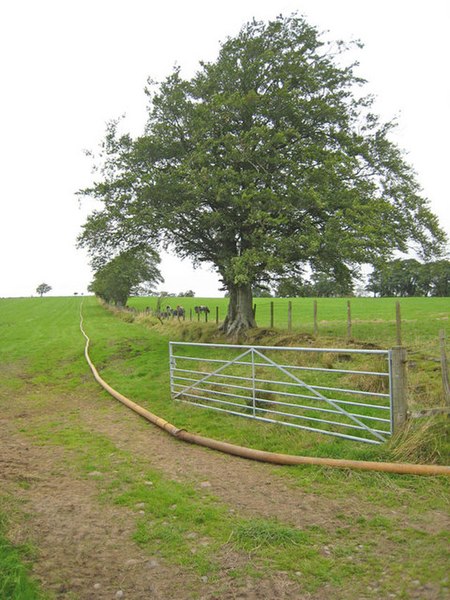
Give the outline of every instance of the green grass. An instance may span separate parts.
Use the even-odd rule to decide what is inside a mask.
[[[410,581],[430,582],[445,594],[448,538],[420,526],[404,528],[397,522],[403,512],[424,524],[430,511],[448,511],[448,478],[402,476],[312,467],[276,468],[276,472],[301,493],[337,504],[352,498],[358,514],[341,514],[341,527],[307,526],[301,529],[256,515],[243,517],[198,487],[171,480],[162,472],[117,447],[106,437],[83,428],[76,408],[63,414],[52,408],[61,395],[92,392],[100,410],[114,399],[99,390],[86,366],[83,354],[84,341],[79,330],[79,298],[36,298],[0,301],[0,403],[19,393],[27,397],[28,422],[21,422],[21,432],[34,443],[64,448],[68,467],[80,476],[96,482],[100,501],[136,511],[135,541],[150,554],[156,553],[169,561],[212,578],[219,576],[224,552],[244,553],[250,558],[247,566],[230,573],[230,577],[258,576],[262,573],[284,571],[311,592],[325,584],[348,591],[348,597],[362,597],[368,585],[377,580],[373,597],[388,597],[394,590],[401,599],[411,597]],[[165,326],[131,315],[118,315],[103,308],[92,298],[84,298],[84,326],[91,339],[91,357],[104,378],[119,391],[178,426],[211,437],[266,450],[296,454],[377,460],[430,459],[447,463],[448,428],[444,420],[435,420],[428,431],[410,432],[400,445],[390,444],[374,448],[365,445],[214,414],[174,402],[169,398],[168,345],[169,338],[215,340],[215,325],[176,322]],[[0,589],[5,586],[26,578],[26,566],[33,557],[27,547],[14,547],[8,540],[7,503],[0,504],[0,516],[5,524],[1,532]],[[25,591],[11,599],[43,598],[35,586],[27,597]],[[427,316],[422,316],[424,344],[428,344]],[[286,332],[273,331],[275,339],[286,339]],[[415,334],[420,337],[422,328],[418,326]],[[432,304],[426,304],[433,318]],[[102,477],[91,477],[99,471]],[[413,439],[412,448],[406,446]]]
[[[121,315],[102,310],[98,305],[88,305],[85,312],[86,327],[93,340],[91,356],[106,380],[116,389],[178,426],[198,433],[244,445],[270,451],[372,460],[393,460],[390,447],[386,445],[370,449],[365,445],[309,433],[304,433],[284,427],[267,424],[249,424],[247,420],[201,410],[197,408],[169,401],[168,339],[196,340],[201,329],[204,341],[215,340],[216,328],[215,324],[181,323],[175,322],[162,326],[150,318],[135,316],[133,322],[128,322],[128,313]],[[440,372],[431,381],[429,399],[422,393],[419,398],[421,406],[436,405],[435,397],[440,391]],[[435,451],[432,459],[446,462],[445,452],[448,447],[443,439],[444,449]],[[282,339],[283,344],[286,340],[286,334],[273,333]],[[412,374],[419,379],[421,370]],[[411,402],[414,407],[414,395],[411,393]],[[414,380],[411,376],[410,381],[414,386]]]
[[[40,588],[39,584],[30,576],[30,566],[35,556],[35,550],[30,544],[13,545],[7,538],[6,534],[8,530],[11,512],[13,503],[10,498],[3,495],[0,498],[0,598],[7,600],[44,600],[48,597]]]
[[[157,324],[149,327],[145,319],[128,322],[101,307],[93,297],[84,298],[84,326],[91,339],[90,354],[102,376],[117,390],[176,425],[197,433],[265,450],[298,454],[376,460],[393,460],[395,456],[394,448],[388,445],[373,448],[366,445],[267,424],[258,424],[227,415],[211,413],[170,400],[168,361],[168,339],[194,337],[200,329],[206,339],[214,339],[216,326],[195,323],[175,323],[164,326]],[[55,389],[69,391],[88,381],[92,382],[87,373],[83,353],[84,341],[79,330],[79,314],[80,298],[35,298],[34,299],[0,300],[0,327],[3,331],[0,358],[4,366],[0,386],[16,389],[27,382],[37,386],[49,384]],[[442,434],[440,444],[433,451],[433,459],[446,462],[449,456],[442,456],[448,449],[446,436]],[[440,384],[439,376],[433,379],[433,396]],[[426,398],[422,397],[421,402],[426,405]]]
[[[446,329],[449,334],[450,298],[351,298],[352,337],[356,340],[375,343],[384,349],[396,344],[396,302],[400,303],[402,322],[402,342],[413,349],[423,351],[436,345],[440,329]],[[256,318],[259,327],[268,327],[270,323],[270,306],[273,301],[274,308],[274,327],[287,330],[288,320],[288,303],[292,302],[292,322],[294,331],[301,331],[312,335],[314,331],[314,298],[255,298]],[[317,298],[319,337],[334,336],[345,340],[347,333],[347,303],[349,299],[343,298]],[[210,308],[209,320],[215,323],[217,307],[220,322],[226,317],[228,298],[197,298],[167,298],[167,302],[163,298],[163,305],[168,304],[174,307],[179,304],[185,308],[187,321],[192,310],[193,323],[198,319],[193,310],[194,306],[204,304]],[[136,298],[129,299],[129,305],[143,312],[148,307],[155,309],[157,298]]]
[[[0,598],[11,600],[34,600],[43,599],[46,597],[37,584],[29,575],[29,570],[23,561],[29,558],[30,552],[28,548],[24,546],[14,546],[6,540],[4,536],[0,535],[0,564],[1,568],[0,577]]]
[[[23,379],[27,378],[33,383],[39,384],[52,383],[66,389],[75,389],[80,382],[80,378],[84,373],[85,367],[82,353],[84,342],[79,332],[79,313],[80,301],[76,299],[48,298],[0,299],[0,362],[3,366],[1,381],[3,385],[10,383],[15,386]],[[17,371],[21,372],[19,379],[14,375]]]

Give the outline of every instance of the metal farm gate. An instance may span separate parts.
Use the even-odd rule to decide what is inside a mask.
[[[266,422],[374,444],[384,443],[392,433],[394,424],[393,397],[392,350],[374,350],[254,346],[169,342],[171,394],[174,399],[200,407]]]

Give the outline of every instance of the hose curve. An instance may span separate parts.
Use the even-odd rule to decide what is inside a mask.
[[[86,341],[84,352],[85,358],[95,379],[103,389],[116,399],[141,416],[179,440],[208,448],[232,455],[257,461],[281,465],[312,465],[346,469],[354,469],[402,474],[421,475],[443,475],[450,476],[450,466],[400,463],[377,462],[289,455],[252,449],[194,434],[179,428],[144,408],[117,391],[108,384],[99,374],[89,355],[89,348],[90,340],[83,328],[82,303],[80,309],[80,329]]]

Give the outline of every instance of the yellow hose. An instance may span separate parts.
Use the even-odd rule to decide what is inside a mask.
[[[393,473],[419,475],[445,475],[450,476],[450,466],[428,465],[401,463],[393,463],[312,457],[295,456],[252,449],[220,441],[190,433],[177,427],[147,410],[118,392],[102,379],[89,356],[89,338],[83,328],[83,320],[80,307],[80,329],[86,340],[84,355],[95,379],[108,393],[138,414],[180,440],[248,459],[280,465],[312,465]]]

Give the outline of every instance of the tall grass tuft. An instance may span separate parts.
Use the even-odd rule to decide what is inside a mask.
[[[442,463],[446,464],[450,455],[450,432],[448,416],[436,415],[435,417],[419,419],[410,419],[399,433],[393,437],[390,443],[390,449],[393,459],[404,462]]]

